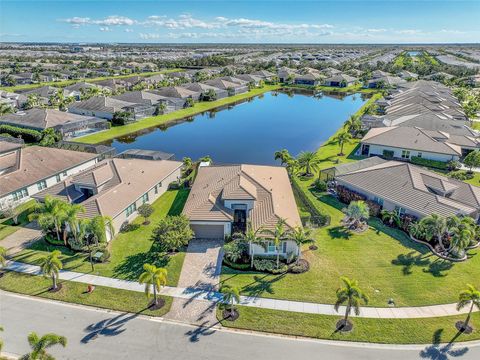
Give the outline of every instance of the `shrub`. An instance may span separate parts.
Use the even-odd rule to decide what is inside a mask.
[[[462,181],[472,179],[474,176],[474,174],[469,172],[463,171],[458,171],[456,172],[452,172],[448,174],[448,176],[454,179]]]
[[[310,223],[311,219],[311,214],[309,212],[303,211],[300,210],[300,216],[302,223],[304,226]]]
[[[235,263],[231,262],[225,257],[224,256],[223,263],[223,264],[235,270],[244,271],[246,271],[250,269],[250,264],[248,263]]]
[[[225,258],[227,259],[231,262],[236,263],[240,262],[240,260],[245,259],[247,258],[248,252],[248,245],[246,242],[242,241],[232,241],[224,245],[223,250],[224,248]]]
[[[365,201],[366,197],[341,185],[337,185],[337,194],[340,201],[344,203],[349,204],[353,201]]]
[[[378,217],[380,214],[381,209],[381,205],[371,200],[367,200],[364,202],[368,205],[369,209],[369,213],[371,217]]]
[[[113,114],[113,117],[111,121],[113,125],[124,125],[130,122],[131,122],[132,113],[127,111],[118,111]]]
[[[42,133],[39,131],[31,129],[27,129],[8,125],[0,125],[0,133],[5,133],[9,134],[13,137],[20,137],[26,142],[32,143],[33,142],[39,142],[42,138]]]
[[[147,204],[149,203],[145,203],[141,205],[137,210],[140,216],[141,216],[145,219],[145,223],[148,223],[148,218],[153,214],[154,210],[152,206],[153,205]]]
[[[318,191],[323,192],[327,191],[327,183],[323,180],[317,178],[314,182],[313,184],[314,188]]]
[[[73,238],[75,237],[71,237],[68,239],[68,243],[71,249],[75,251],[85,251],[87,248],[86,244],[84,239],[81,238],[77,239]]]
[[[168,216],[161,220],[153,232],[152,238],[160,247],[161,251],[175,251],[179,248],[187,245],[190,239],[193,238],[194,234],[190,227],[188,218],[183,215],[178,216]]]
[[[120,230],[120,232],[124,233],[136,230],[141,226],[137,224],[128,223],[130,222],[126,221],[121,225]]]
[[[261,271],[263,271],[272,272],[274,268],[275,270],[276,265],[275,261],[270,259],[260,259],[258,258],[253,260],[253,266],[256,270]]]
[[[460,169],[461,168],[461,164],[460,162],[455,160],[452,160],[447,163],[447,169],[450,171],[456,171]]]
[[[303,273],[308,271],[309,269],[309,262],[303,259],[296,263],[292,264],[289,269],[291,273],[298,274]]]
[[[311,222],[319,226],[327,226],[330,222],[330,215],[323,213],[323,211],[316,207],[315,203],[308,197],[297,182],[298,180],[294,177],[292,177],[292,183],[293,191],[297,199],[303,204],[306,209],[310,214],[310,218]]]
[[[433,160],[417,157],[411,157],[410,159],[411,163],[418,165],[423,166],[445,170],[447,169],[447,163],[441,161]]]

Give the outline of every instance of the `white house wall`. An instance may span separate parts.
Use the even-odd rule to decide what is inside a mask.
[[[445,162],[452,160],[458,160],[460,156],[456,155],[442,154],[429,152],[406,148],[400,148],[385,146],[369,144],[370,148],[369,155],[376,155],[383,156],[383,152],[384,150],[393,152],[395,158],[401,158],[402,154],[402,150],[406,150],[410,151],[410,157],[416,157],[420,152],[422,158],[427,159]],[[360,149],[361,152],[361,146]]]

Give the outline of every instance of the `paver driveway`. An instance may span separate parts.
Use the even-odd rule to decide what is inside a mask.
[[[12,255],[24,249],[34,242],[42,238],[42,231],[36,223],[32,222],[18,229],[18,230],[1,241],[1,246],[7,249],[7,254],[11,256]]]

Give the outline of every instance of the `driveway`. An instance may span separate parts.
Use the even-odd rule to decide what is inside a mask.
[[[219,279],[223,254],[222,248],[223,244],[223,240],[199,240],[193,239],[189,244],[179,280],[178,287],[192,289],[192,294],[188,299],[175,298],[170,311],[166,317],[170,319],[208,327],[217,323],[215,312],[215,303],[197,299],[198,294],[198,290],[213,292],[218,290]]]
[[[0,247],[1,246],[7,249],[7,254],[10,256],[24,249],[29,245],[38,240],[42,238],[42,232],[36,223],[32,222],[20,227],[17,231],[3,239],[0,243]]]

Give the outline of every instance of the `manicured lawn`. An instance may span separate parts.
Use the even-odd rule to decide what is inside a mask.
[[[110,244],[111,257],[107,263],[95,264],[94,274],[104,276],[136,281],[142,272],[144,263],[152,263],[157,266],[166,267],[168,271],[168,285],[175,286],[179,278],[185,255],[184,250],[172,255],[160,254],[149,250],[152,246],[151,234],[159,219],[168,215],[178,215],[182,210],[188,194],[188,190],[169,190],[156,201],[153,205],[155,211],[151,218],[149,225],[140,225],[144,221],[139,217],[133,222],[140,226],[133,231],[119,234]],[[42,240],[35,243],[29,248],[22,251],[12,259],[13,260],[36,264],[40,258],[50,251],[57,249],[61,250],[63,254],[61,258],[63,262],[65,270],[89,273],[91,272],[91,266],[87,255],[74,252],[68,248],[52,246]]]
[[[458,334],[454,325],[457,321],[465,319],[465,315],[436,318],[410,319],[381,319],[359,318],[352,319],[354,327],[351,333],[342,334],[335,331],[335,326],[340,316],[317,315],[275,310],[253,308],[239,306],[240,316],[235,322],[222,320],[221,313],[217,310],[217,316],[223,326],[233,328],[254,330],[258,331],[308,337],[333,340],[355,341],[397,344],[431,344],[424,350],[431,354],[441,354],[438,350],[438,343],[474,340],[480,339],[480,313],[474,313],[472,317],[472,323],[476,329],[470,335]],[[429,357],[439,359],[444,357]]]
[[[52,284],[51,279],[40,276],[36,276],[11,272],[7,272],[0,279],[0,289],[13,292],[55,300],[116,310],[153,316],[163,316],[169,311],[172,301],[172,297],[160,296],[165,302],[165,306],[160,309],[153,311],[146,309],[151,300],[143,293],[99,286],[96,286],[94,291],[89,294],[86,292],[87,288],[86,284],[67,281],[59,281],[62,286],[60,291],[53,293],[48,291]]]
[[[29,222],[28,220],[28,216],[34,208],[35,202],[32,200],[20,205],[16,210],[19,214],[17,221],[19,223],[15,225],[12,218],[0,219],[0,241],[15,232],[21,227]]]
[[[279,89],[281,85],[266,85],[262,88],[254,89],[246,93],[233,96],[210,102],[198,102],[192,107],[175,111],[168,114],[149,117],[127,125],[112,127],[111,129],[100,132],[75,139],[75,141],[93,144],[106,141],[121,136],[127,135],[147,128],[156,126],[197,114],[241,100],[259,95],[266,92]]]

